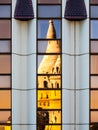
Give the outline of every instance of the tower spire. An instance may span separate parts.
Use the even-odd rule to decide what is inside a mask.
[[[54,25],[52,20],[49,20],[49,25],[46,37],[48,39],[52,39],[56,38],[56,33]]]

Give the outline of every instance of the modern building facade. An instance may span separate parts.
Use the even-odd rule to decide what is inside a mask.
[[[98,0],[0,0],[0,130],[97,130],[98,128],[98,66],[98,24]]]

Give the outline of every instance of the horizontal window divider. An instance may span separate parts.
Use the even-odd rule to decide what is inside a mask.
[[[61,55],[63,53],[37,53],[37,55]]]
[[[0,109],[0,113],[2,111],[11,111],[11,109]]]
[[[90,109],[90,111],[98,111],[98,109]]]
[[[93,90],[91,91],[96,90],[98,91],[98,88],[90,88],[90,90]]]
[[[46,5],[49,6],[47,5],[52,6],[57,5],[61,6],[63,4],[57,3],[37,3],[37,8],[39,4],[40,5],[44,5],[42,6]]]
[[[90,74],[90,76],[98,76],[98,74]]]
[[[38,41],[36,42],[41,41],[49,41],[54,40],[58,40],[62,41],[63,40],[59,38],[57,39],[52,38],[54,39],[43,38],[40,38],[36,40]],[[61,43],[60,42],[60,44],[61,44]]]
[[[41,20],[45,19],[43,20],[49,20],[47,19],[51,20],[49,19],[55,20],[59,20],[60,19],[61,21],[61,16],[59,17],[37,17],[38,21],[39,20],[43,19]]]
[[[11,55],[13,53],[9,52],[0,52],[0,55]]]
[[[0,41],[3,40],[1,41],[10,40],[11,42],[11,38],[0,38]]]
[[[9,76],[13,75],[8,73],[6,74],[0,74],[0,76]]]
[[[54,90],[52,91],[60,90],[61,92],[62,88],[45,88],[47,89],[44,88],[40,89],[42,88],[37,88],[37,90],[44,90],[42,91],[46,90],[44,91],[48,90],[52,90],[50,91]]]
[[[90,56],[93,55],[98,55],[98,53],[92,53],[91,51]]]
[[[61,123],[45,123],[45,125],[60,125],[61,127]],[[43,124],[39,122],[38,124],[37,122],[37,125],[41,125]]]
[[[96,17],[92,18],[94,17],[90,17],[90,20],[98,20],[98,17],[94,18]]]
[[[37,108],[37,111],[62,111],[62,109],[44,109],[44,108],[40,110]]]
[[[9,126],[13,125],[10,123],[0,123],[0,125]]]
[[[90,125],[90,123],[62,123],[62,125]]]
[[[0,91],[4,90],[7,91],[5,90],[10,90],[11,92],[12,88],[11,87],[9,88],[1,88],[0,86]]]
[[[90,42],[94,41],[98,41],[98,39],[90,39]]]
[[[9,17],[0,17],[0,20],[11,20],[11,16]]]
[[[47,73],[49,74],[37,74],[37,76],[61,76],[61,74],[53,74],[49,73],[51,74]]]
[[[89,88],[85,88],[81,89],[83,88],[78,89],[74,89],[62,88],[62,90],[74,91],[78,91],[89,90]]]

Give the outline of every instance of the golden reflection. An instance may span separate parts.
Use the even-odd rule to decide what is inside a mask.
[[[57,90],[43,90],[45,91],[41,90],[38,90],[38,107],[40,107],[44,109],[61,109],[61,91]]]

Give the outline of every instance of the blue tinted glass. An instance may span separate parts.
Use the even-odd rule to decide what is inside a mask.
[[[61,15],[60,11],[61,13],[60,9],[60,6],[56,5],[55,6],[51,5],[47,5],[49,6],[45,5],[43,6],[41,5],[39,6],[38,7],[38,17],[42,17],[46,18],[50,17],[54,18],[55,17],[60,17]]]
[[[38,38],[46,38],[47,36],[47,34],[49,26],[49,20],[38,20]],[[53,20],[53,24],[55,29],[56,34],[56,38],[61,38],[61,21],[59,20]]]
[[[9,18],[11,13],[10,5],[0,5],[0,18]]]
[[[98,18],[98,6],[91,6],[91,18]]]
[[[98,39],[98,27],[97,29],[98,25],[98,20],[91,20],[91,38],[94,39]]]

